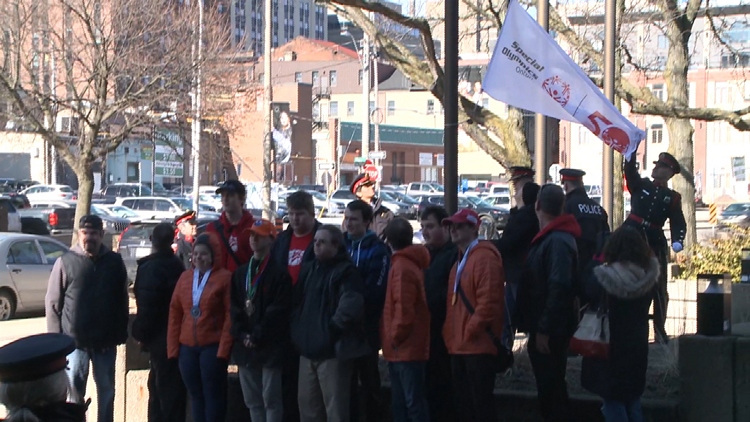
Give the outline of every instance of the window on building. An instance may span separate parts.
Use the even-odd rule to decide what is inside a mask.
[[[427,101],[427,114],[434,114],[435,110],[434,111],[435,106],[434,101],[435,100],[429,99]]]
[[[313,86],[318,86],[319,84],[319,72],[317,71],[312,71],[312,81],[311,81]]]
[[[360,69],[358,72],[358,85],[362,86],[363,76],[363,70]]]
[[[668,46],[667,37],[664,35],[658,35],[657,40],[657,47],[660,49],[666,49]]]
[[[333,87],[337,86],[337,71],[333,70],[332,69],[329,73],[329,86]]]
[[[662,84],[654,84],[651,89],[653,95],[660,100],[664,101],[664,85]]]
[[[387,113],[390,117],[391,116],[395,115],[396,107],[395,101],[392,100],[387,102]]]
[[[302,72],[295,72],[295,82],[298,83],[302,83]]]
[[[655,144],[661,144],[663,140],[663,126],[660,124],[656,124],[651,126],[651,142]]]
[[[336,101],[331,101],[329,104],[329,117],[337,117],[338,115],[338,102]]]
[[[355,105],[354,101],[348,101],[347,104],[347,116],[354,116],[355,112],[354,110],[355,106]]]
[[[738,53],[734,54],[725,54],[721,56],[721,68],[748,67],[750,66],[750,54],[746,53]]]

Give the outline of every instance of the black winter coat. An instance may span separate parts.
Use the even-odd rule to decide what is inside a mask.
[[[648,269],[641,268],[633,264],[616,262],[612,264],[598,266],[594,270],[595,276],[586,282],[586,292],[592,306],[599,306],[605,296],[608,309],[610,336],[609,360],[583,358],[581,380],[584,388],[606,399],[624,401],[640,398],[645,388],[648,359],[648,338],[649,334],[648,317],[652,289],[658,279],[659,265],[656,258],[652,258]]]
[[[363,283],[359,272],[350,259],[343,246],[337,256],[327,262],[313,261],[303,265],[298,283],[294,287],[291,326],[291,341],[303,357],[315,360],[336,359],[347,360],[363,356],[370,352],[364,332],[364,312]]]
[[[524,264],[531,242],[539,231],[539,222],[533,204],[511,209],[510,216],[501,238],[492,242],[501,254],[507,283],[519,284],[522,281]]]
[[[138,260],[138,267],[134,287],[137,309],[137,313],[132,326],[132,337],[150,349],[158,348],[166,354],[166,338],[170,303],[177,281],[185,269],[182,261],[170,250],[154,253]]]
[[[259,278],[256,292],[252,299],[253,311],[249,317],[246,311],[247,290],[247,277],[250,267],[250,263],[241,266],[234,273],[232,278],[230,312],[232,323],[230,331],[234,340],[232,356],[237,364],[247,367],[252,364],[273,367],[281,364],[284,348],[289,346],[289,320],[291,308],[291,297],[292,285],[291,278],[284,264],[280,264],[270,255],[268,261]],[[248,336],[255,347],[249,348],[244,346],[244,341]]]
[[[540,333],[552,336],[568,337],[574,332],[576,321],[576,311],[574,303],[573,283],[577,275],[577,252],[575,240],[580,234],[580,227],[572,215],[562,215],[548,224],[533,240],[527,258],[524,273],[524,282],[519,285],[517,304],[518,313],[517,318],[519,331],[527,333]]]
[[[576,240],[578,252],[580,269],[587,268],[590,262],[597,250],[598,245],[603,238],[603,235],[610,232],[608,216],[605,210],[587,195],[586,190],[582,187],[573,190],[566,195],[565,204],[565,212],[574,216],[581,229],[581,235]]]
[[[453,265],[456,263],[458,255],[458,247],[449,241],[439,249],[429,249],[430,255],[430,266],[424,270],[425,278],[425,290],[428,307],[431,316],[430,327],[430,356],[447,355],[447,349],[442,334],[443,327],[446,318],[447,308],[448,282]]]

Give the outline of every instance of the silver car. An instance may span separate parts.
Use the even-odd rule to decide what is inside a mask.
[[[45,304],[45,297],[50,274],[56,259],[65,253],[70,249],[66,245],[50,237],[35,235],[12,233],[0,233],[0,265],[3,270],[0,274],[0,321],[8,320],[14,317],[16,311],[30,312],[44,310]]]

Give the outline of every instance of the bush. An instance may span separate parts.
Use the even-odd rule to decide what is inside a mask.
[[[707,245],[697,245],[691,248],[681,264],[684,266],[683,279],[695,279],[697,275],[706,273],[717,274],[730,273],[734,282],[740,282],[741,262],[741,252],[743,248],[750,249],[750,229],[731,225],[727,230],[727,235],[710,239]]]

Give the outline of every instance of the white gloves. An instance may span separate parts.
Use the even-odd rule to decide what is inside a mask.
[[[672,248],[675,253],[678,253],[682,251],[683,249],[683,245],[679,242],[675,242],[672,244]]]

